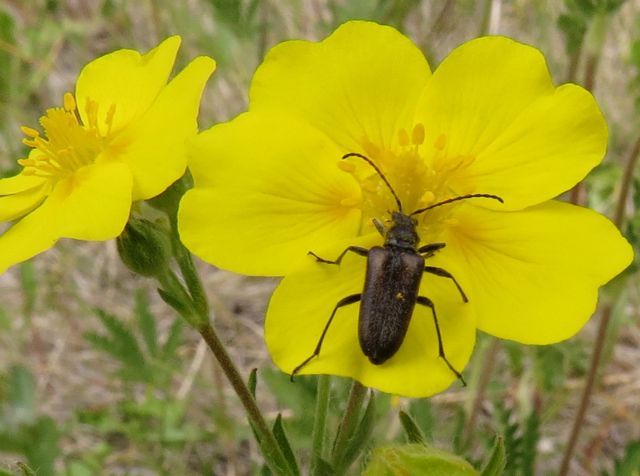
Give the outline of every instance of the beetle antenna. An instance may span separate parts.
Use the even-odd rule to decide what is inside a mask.
[[[504,203],[504,200],[500,197],[495,195],[487,194],[470,194],[456,197],[442,201],[424,208],[419,209],[411,213],[410,216],[413,216],[434,208],[443,205],[462,200],[473,198],[488,198],[496,200],[500,202],[500,203]]]
[[[356,157],[360,158],[364,160],[375,169],[375,170],[382,179],[387,186],[391,192],[396,202],[398,207],[398,211],[402,213],[402,205],[396,193],[387,179],[381,171],[375,164],[372,160],[365,156],[361,154],[357,153],[348,153],[343,156],[342,159],[346,159],[350,157]]]

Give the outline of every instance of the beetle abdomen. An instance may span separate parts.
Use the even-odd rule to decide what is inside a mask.
[[[424,257],[405,249],[387,246],[370,248],[368,255],[366,276],[360,309],[359,328],[359,338],[361,349],[371,362],[377,365],[381,364],[393,356],[401,346],[407,331],[416,301],[424,268]]]

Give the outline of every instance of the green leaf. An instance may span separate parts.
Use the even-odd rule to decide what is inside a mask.
[[[425,444],[425,439],[424,435],[416,423],[411,416],[403,411],[399,411],[399,418],[404,429],[409,443],[414,443]]]
[[[501,436],[497,436],[491,453],[486,460],[481,472],[481,476],[500,476],[503,472],[506,465],[506,452],[503,439]]]
[[[257,368],[255,368],[251,370],[248,381],[248,388],[251,394],[254,398],[256,397],[257,377]]]
[[[184,303],[173,295],[167,291],[163,290],[162,288],[158,288],[157,291],[163,301],[175,310],[179,314],[182,316],[186,316],[190,315],[190,311]]]
[[[142,334],[147,349],[150,355],[157,358],[158,352],[158,338],[155,318],[150,312],[148,299],[146,293],[141,290],[138,290],[135,295],[135,315],[138,321],[138,325]]]
[[[53,476],[55,473],[54,468],[55,460],[60,455],[59,443],[60,433],[53,419],[47,416],[42,416],[27,430],[28,438],[28,442],[24,452],[30,466],[37,469],[38,476]]]
[[[315,475],[320,476],[334,476],[336,473],[334,468],[329,462],[322,458],[319,458],[316,460]]]
[[[338,449],[335,463],[336,469],[338,473],[348,468],[359,455],[362,450],[368,442],[372,433],[375,421],[375,397],[373,392],[370,392],[369,400],[361,420],[352,436],[345,442],[345,446],[343,450]]]
[[[31,373],[26,367],[18,365],[11,368],[8,380],[8,403],[12,410],[12,413],[16,423],[31,422],[35,419],[36,384]]]
[[[636,476],[640,475],[640,441],[633,441],[626,446],[624,455],[622,460],[616,461],[615,466],[615,476]]]
[[[273,425],[273,434],[287,461],[293,474],[299,475],[300,471],[290,444],[283,427],[281,414],[279,413]]]
[[[97,308],[96,312],[109,334],[108,338],[112,346],[110,353],[124,364],[133,368],[146,368],[145,358],[141,349],[133,333],[125,326],[123,322],[114,316]]]
[[[376,448],[373,452],[371,459],[363,474],[365,476],[388,476],[411,475],[438,476],[475,476],[479,474],[468,462],[456,455],[434,448],[418,444],[411,444],[407,445],[393,446]]]
[[[169,333],[163,346],[162,349],[161,357],[163,361],[170,361],[176,358],[176,353],[178,348],[182,342],[182,333],[184,326],[182,319],[178,318],[174,320],[174,321],[169,331]]]

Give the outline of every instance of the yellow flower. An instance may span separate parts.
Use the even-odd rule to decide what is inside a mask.
[[[171,37],[144,55],[132,50],[120,50],[96,59],[83,68],[77,82],[75,95],[65,93],[62,108],[49,108],[40,120],[44,135],[29,127],[23,127],[24,143],[32,148],[27,158],[17,161],[24,168],[17,176],[0,180],[0,222],[21,219],[0,236],[0,272],[53,246],[62,237],[84,240],[108,240],[120,234],[128,218],[132,201],[147,199],[159,194],[183,174],[186,166],[185,140],[197,133],[196,119],[204,84],[215,68],[214,60],[204,57],[195,59],[171,81],[167,83],[180,43],[180,37]]]
[[[370,165],[357,157],[340,160],[347,153],[361,153],[373,161],[385,175],[408,213],[449,198],[474,193],[495,194],[505,201],[476,198],[448,204],[416,216],[420,244],[447,243],[426,264],[445,269],[455,276],[470,300],[466,304],[450,279],[425,273],[419,293],[435,302],[446,356],[455,369],[462,370],[470,358],[477,329],[499,337],[530,344],[550,344],[573,336],[594,312],[598,288],[630,264],[632,249],[609,220],[590,210],[551,199],[573,186],[603,159],[607,142],[607,126],[591,94],[577,85],[554,86],[540,51],[503,37],[478,38],[455,49],[432,74],[422,53],[405,37],[392,28],[367,22],[348,22],[322,42],[288,41],[272,49],[256,73],[251,86],[249,111],[230,122],[212,127],[190,143],[189,161],[196,187],[184,196],[179,214],[182,240],[196,255],[220,267],[244,274],[285,276],[271,299],[266,318],[266,342],[276,365],[289,374],[311,355],[336,303],[346,296],[362,293],[366,259],[349,252],[339,266],[319,263],[308,252],[333,260],[348,246],[372,247],[384,243],[371,220],[387,220],[398,207],[388,188]],[[457,377],[439,357],[436,331],[430,309],[417,304],[407,334],[398,352],[381,366],[370,363],[358,344],[358,304],[340,307],[327,333],[320,353],[299,372],[347,375],[369,386],[405,396],[426,396],[445,389]]]

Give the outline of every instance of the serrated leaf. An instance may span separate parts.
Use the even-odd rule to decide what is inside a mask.
[[[138,343],[136,338],[130,330],[125,326],[123,322],[114,316],[99,309],[96,312],[109,334],[109,339],[113,347],[111,355],[113,355],[124,364],[134,368],[146,368],[146,360]]]
[[[273,434],[287,461],[293,474],[299,475],[300,471],[290,444],[283,427],[281,414],[279,412],[273,426]]]
[[[403,411],[399,411],[399,418],[407,437],[409,443],[414,443],[425,444],[425,439],[424,435],[416,423],[411,416]]]
[[[506,466],[506,452],[503,439],[501,436],[497,436],[491,453],[485,461],[481,472],[481,476],[501,476]]]
[[[146,348],[151,356],[157,357],[158,353],[158,338],[157,334],[156,321],[154,317],[150,312],[148,299],[144,291],[138,290],[135,295],[135,315],[138,321],[138,325],[145,343]]]

